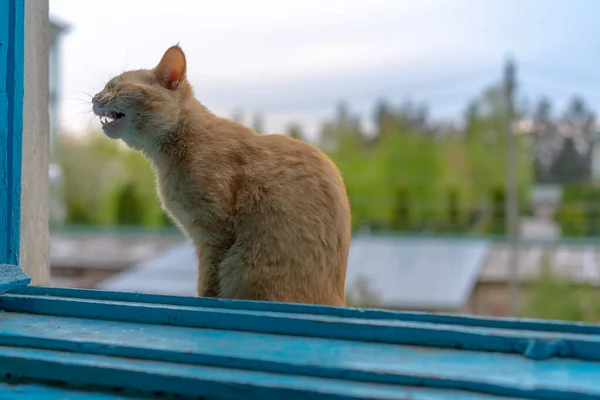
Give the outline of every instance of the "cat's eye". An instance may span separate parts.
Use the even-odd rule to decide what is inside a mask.
[[[119,83],[118,80],[118,78],[113,78],[115,79],[111,79],[105,86],[106,89],[109,90],[113,89],[117,87]]]

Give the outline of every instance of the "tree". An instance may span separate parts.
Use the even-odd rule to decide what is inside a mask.
[[[596,187],[590,187],[588,190],[588,196],[586,196],[585,202],[586,210],[587,236],[595,237],[600,236],[600,190]]]
[[[96,224],[111,220],[111,216],[105,212],[110,209],[102,205],[103,197],[124,180],[127,174],[119,160],[121,156],[121,150],[117,142],[105,138],[103,134],[95,133],[82,139],[66,135],[61,135],[56,148],[57,160],[63,172],[65,201],[67,206],[67,223],[74,224]]]
[[[462,216],[460,204],[459,193],[456,188],[453,188],[448,191],[448,216],[447,231],[457,233],[463,230],[463,226]]]
[[[567,130],[567,137],[565,140],[563,151],[557,159],[557,164],[560,160],[561,165],[554,167],[553,172],[559,173],[563,172],[561,179],[566,179],[567,182],[575,182],[589,179],[591,164],[591,141],[596,129],[595,124],[595,114],[585,103],[583,99],[579,97],[574,97],[561,120]],[[567,165],[568,161],[577,165]]]
[[[244,114],[242,110],[240,109],[235,109],[234,111],[233,109],[232,115],[231,117],[232,121],[242,124],[243,124],[244,118]]]
[[[360,124],[360,119],[350,113],[347,104],[341,101],[337,107],[335,119],[324,122],[318,140],[318,144],[320,148],[328,152],[334,152],[339,151],[341,142],[347,138],[363,146],[365,141],[363,133]]]
[[[382,137],[378,144],[373,156],[378,158],[380,171],[378,174],[381,179],[391,204],[396,204],[395,208],[397,213],[398,196],[397,187],[404,187],[412,198],[410,210],[411,217],[414,222],[421,221],[427,223],[437,220],[439,216],[439,211],[442,204],[439,200],[443,195],[444,165],[444,159],[440,143],[425,135],[413,134],[407,127],[403,130],[399,127],[396,134]]]
[[[582,237],[586,235],[586,205],[587,191],[585,186],[581,184],[572,184],[563,186],[563,197],[557,209],[555,216],[555,220],[560,226],[562,236]]]
[[[475,135],[480,131],[477,129],[477,125],[479,112],[478,102],[472,101],[468,106],[465,112],[465,135],[467,141],[471,141],[475,139]]]
[[[569,125],[572,131],[572,136],[585,140],[589,140],[595,131],[595,114],[586,104],[583,98],[576,96],[571,101],[567,109],[563,118],[563,121]]]
[[[287,126],[286,133],[287,135],[293,138],[301,140],[306,141],[306,139],[301,126],[299,124],[293,123]]]
[[[541,100],[533,116],[533,130],[536,176],[539,182],[553,182],[567,184],[587,181],[590,177],[591,163],[591,142],[595,129],[595,115],[581,97],[574,97],[561,117],[557,118],[553,115],[550,102],[546,99]]]
[[[547,97],[543,97],[538,104],[534,113],[534,122],[538,124],[552,124],[553,119],[552,114],[552,105],[550,101]]]
[[[533,125],[532,129],[533,141],[533,146],[536,178],[538,182],[553,182],[551,170],[552,164],[555,160],[563,145],[563,138],[559,131],[558,126],[554,120],[552,113],[552,106],[550,100],[546,98],[542,98],[537,106],[533,116]]]
[[[551,166],[550,171],[554,181],[568,184],[586,181],[589,175],[589,160],[586,154],[581,154],[577,148],[575,138],[569,137],[563,140],[563,147]]]
[[[147,226],[160,226],[162,222],[160,204],[155,187],[155,178],[149,162],[140,153],[121,148],[116,141],[112,141],[101,135],[94,133],[82,139],[77,139],[63,135],[58,143],[57,158],[64,172],[65,197],[67,206],[67,224],[113,225],[118,223],[120,218],[129,224],[133,222],[130,217],[125,215],[123,210],[135,208],[136,217],[132,217],[136,224]],[[126,206],[121,206],[121,214],[119,218],[119,206],[124,201]],[[138,202],[136,207],[131,206],[132,202]]]
[[[143,221],[143,201],[136,192],[136,186],[131,182],[124,185],[119,196],[117,212],[119,225],[128,226],[141,226]]]
[[[258,113],[254,115],[254,117],[252,125],[252,129],[256,132],[260,134],[264,134],[264,123],[263,118],[261,114]]]
[[[411,131],[424,133],[428,131],[428,109],[426,105],[422,104],[417,104],[411,101],[407,100],[400,107],[396,113],[396,117],[398,121],[408,127]]]
[[[502,235],[506,234],[506,219],[505,208],[506,196],[505,192],[504,187],[496,187],[492,193],[492,198],[491,217],[489,227],[489,233],[496,235]]]
[[[403,187],[397,187],[396,190],[394,211],[392,217],[390,226],[392,230],[401,231],[407,231],[411,230],[412,226],[410,211],[410,207],[409,196],[407,189]]]
[[[507,160],[506,145],[506,103],[502,84],[497,84],[489,87],[483,93],[470,104],[466,114],[466,155],[469,165],[468,172],[471,190],[470,198],[479,199],[489,199],[489,193],[506,184],[506,164]],[[530,154],[531,142],[527,135],[517,135],[517,175],[520,199],[526,199],[529,188],[532,182],[533,171]],[[524,113],[523,104],[515,104],[514,116],[518,120]]]
[[[386,100],[382,99],[377,103],[375,107],[373,121],[376,127],[375,137],[378,139],[384,135],[392,131],[397,123],[397,119],[391,107]]]

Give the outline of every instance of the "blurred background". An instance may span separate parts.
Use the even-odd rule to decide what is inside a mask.
[[[247,125],[264,134],[283,133],[315,144],[326,152],[342,171],[352,205],[354,234],[349,260],[347,286],[349,305],[434,312],[600,321],[600,133],[597,123],[600,95],[598,0],[422,0],[415,2],[390,0],[210,1],[105,0],[96,11],[89,2],[50,0],[52,32],[50,57],[52,160],[49,171],[51,182],[51,251],[52,285],[178,295],[195,295],[197,270],[192,246],[161,212],[149,163],[140,155],[105,137],[91,111],[90,99],[109,78],[127,69],[154,67],[168,46],[179,42],[188,57],[188,76],[200,101],[216,113]]]

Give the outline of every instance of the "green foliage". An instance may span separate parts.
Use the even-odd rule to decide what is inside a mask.
[[[85,139],[81,139],[63,136],[56,146],[57,156],[62,168],[64,176],[64,188],[66,197],[67,213],[67,222],[73,224],[104,224],[112,219],[110,212],[111,205],[106,205],[107,195],[115,185],[119,185],[123,174],[122,167],[117,161],[120,150],[116,142],[108,140],[97,135],[91,135]]]
[[[506,142],[505,107],[501,85],[493,85],[468,104],[465,114],[465,126],[461,131],[441,134],[428,119],[428,108],[424,105],[407,102],[396,107],[384,101],[378,102],[373,113],[374,130],[367,133],[345,103],[338,104],[334,117],[323,123],[317,143],[332,159],[342,173],[350,199],[354,230],[366,222],[375,227],[401,231],[422,230],[451,232],[476,231],[480,233],[504,234],[504,188],[506,179]],[[56,148],[56,155],[63,170],[67,223],[98,225],[136,224],[151,227],[174,225],[161,210],[155,187],[155,178],[148,162],[141,154],[126,149],[120,142],[107,139],[103,134],[94,133],[82,139],[62,136]],[[564,197],[555,216],[565,236],[600,236],[600,190],[582,184],[565,186]],[[594,129],[594,116],[582,100],[575,98],[563,115],[557,118],[551,111],[549,102],[542,103],[534,114],[534,120],[547,126],[560,122],[589,136]],[[521,213],[531,212],[528,198],[533,180],[532,143],[531,135],[517,135],[517,174]],[[566,178],[587,167],[587,163],[574,156],[574,142],[569,142],[553,168],[555,173]],[[300,126],[292,123],[286,130],[287,135],[303,140],[307,140]],[[263,115],[256,114],[250,124],[259,132],[264,131]],[[232,118],[243,123],[243,113],[237,109]],[[515,114],[523,115],[518,106]]]
[[[442,198],[443,188],[443,162],[441,146],[431,138],[423,134],[414,134],[410,132],[399,132],[394,135],[387,135],[380,140],[377,157],[381,157],[383,171],[380,172],[386,185],[385,189],[389,197],[395,198],[394,188],[401,186],[406,187],[410,197],[418,200],[411,203],[410,215],[414,224],[429,223],[439,220],[443,204],[438,200]],[[400,156],[399,151],[405,153]]]
[[[448,232],[462,232],[464,229],[464,220],[463,211],[461,207],[459,191],[454,188],[448,191],[448,203],[447,205],[448,219],[444,230]]]
[[[522,313],[522,317],[562,320],[590,322],[600,322],[600,291],[594,286],[587,284],[575,286],[565,279],[561,279],[553,271],[546,256],[542,268],[542,274],[540,279],[534,286],[524,302]]]
[[[111,186],[109,186],[105,193],[101,198],[97,207],[94,220],[95,225],[110,226],[117,225],[119,220],[118,213],[118,209],[120,200],[120,196],[123,185],[121,182],[116,182]]]
[[[365,221],[378,228],[404,231],[419,230],[456,232],[468,229],[471,211],[483,209],[493,203],[489,192],[504,184],[505,172],[503,110],[498,88],[493,87],[473,102],[468,111],[465,132],[438,136],[428,120],[427,107],[407,102],[396,108],[383,101],[378,104],[374,116],[376,128],[372,136],[363,130],[359,120],[344,103],[338,105],[334,118],[324,122],[318,142],[322,149],[328,153],[343,175],[350,199],[354,230]],[[59,144],[58,155],[64,174],[69,223],[105,225],[132,224],[147,226],[173,226],[161,210],[155,187],[154,175],[147,160],[140,154],[132,151],[100,134],[93,134],[81,140],[64,137]],[[531,182],[530,143],[520,137],[518,175],[521,193],[528,193]],[[290,136],[306,140],[300,126],[293,124],[286,130]],[[262,131],[262,117],[257,115],[252,126]],[[493,231],[502,231],[484,220],[479,226],[491,226]],[[235,119],[242,121],[242,112],[236,112]]]
[[[587,224],[587,235],[595,237],[600,235],[600,196],[599,189],[595,187],[590,188],[590,195],[587,200],[586,205],[586,212],[587,216],[586,220]]]
[[[341,170],[350,196],[355,229],[364,221],[369,221],[372,225],[400,231],[423,229],[430,231],[460,232],[468,227],[467,216],[482,207],[496,209],[496,222],[486,221],[478,225],[499,234],[504,233],[503,221],[504,205],[490,197],[491,191],[504,186],[506,171],[504,112],[497,88],[491,88],[469,108],[465,132],[438,137],[428,129],[426,108],[409,104],[397,109],[382,101],[377,104],[374,116],[377,127],[374,138],[367,137],[346,106],[339,106],[336,118],[325,122],[320,139],[321,144]],[[529,139],[518,136],[518,178],[521,201],[526,202],[533,175],[530,159],[531,143]]]
[[[412,223],[410,214],[410,210],[411,212],[408,190],[404,187],[398,187],[396,191],[395,198],[395,205],[390,225],[391,229],[398,231],[409,231],[412,227]]]
[[[171,226],[170,222],[166,221],[160,208],[160,203],[156,194],[154,184],[154,175],[147,160],[139,153],[127,149],[117,143],[98,134],[92,134],[82,139],[62,136],[57,147],[57,157],[64,172],[64,182],[68,224],[110,226],[116,225]]]
[[[492,193],[491,210],[491,215],[489,223],[489,233],[496,235],[504,235],[506,232],[506,215],[505,211],[506,197],[504,187],[495,187]]]
[[[586,236],[589,231],[588,219],[590,194],[594,193],[585,185],[577,184],[567,185],[563,187],[563,198],[556,211],[555,220],[560,226],[562,234],[566,236],[581,237]],[[592,214],[592,221],[594,221],[594,217]]]
[[[136,190],[136,186],[131,182],[127,182],[122,189],[118,198],[117,215],[117,220],[119,225],[130,226],[136,226],[143,225],[143,199],[140,198]]]
[[[306,141],[306,139],[301,127],[301,126],[295,123],[289,124],[286,130],[286,134],[291,137],[296,139]]]

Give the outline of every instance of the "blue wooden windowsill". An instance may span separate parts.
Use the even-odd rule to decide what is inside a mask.
[[[20,287],[25,286],[29,284],[32,279],[22,271],[18,266],[5,264],[0,264],[0,293],[4,293],[11,289]]]
[[[465,399],[470,400],[522,398],[539,399],[600,399],[600,326],[552,321],[499,319],[285,304],[25,286],[21,284],[0,295],[0,390],[0,399],[78,399],[173,398],[250,399]]]

